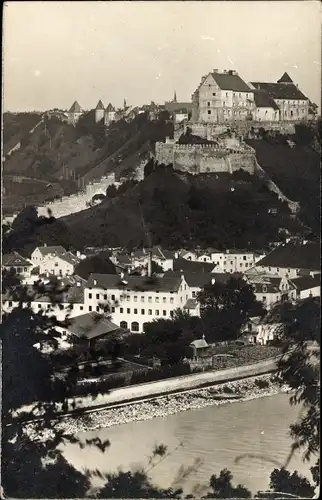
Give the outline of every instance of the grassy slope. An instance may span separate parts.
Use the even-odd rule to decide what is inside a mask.
[[[3,150],[5,154],[21,140],[41,119],[41,113],[19,113],[15,114],[9,113],[4,113],[3,118]]]

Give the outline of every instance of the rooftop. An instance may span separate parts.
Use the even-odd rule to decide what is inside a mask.
[[[181,277],[173,276],[168,276],[158,277],[154,276],[150,277],[142,276],[135,276],[131,275],[122,277],[120,275],[102,274],[91,274],[88,280],[88,287],[92,288],[95,287],[99,287],[109,289],[113,289],[137,291],[143,291],[177,292],[181,282]]]
[[[273,99],[290,100],[307,100],[307,98],[298,88],[295,84],[291,83],[286,85],[285,83],[256,82],[250,82],[257,90],[265,90]]]
[[[256,263],[256,267],[260,266],[267,267],[289,268],[296,269],[320,270],[320,247],[319,243],[313,243],[299,244],[290,242],[286,244],[280,245],[262,259]]]
[[[13,254],[4,254],[2,257],[2,266],[7,267],[29,267],[34,265],[28,260],[23,257],[18,253],[16,252],[11,253]]]
[[[321,286],[321,274],[317,274],[313,276],[305,276],[293,279],[292,278],[292,282],[299,291],[309,290],[310,289],[316,287]]]
[[[69,332],[80,338],[83,337],[90,340],[101,336],[110,333],[121,331],[120,327],[115,324],[107,318],[96,313],[93,312],[74,317],[70,320],[70,324],[68,327]]]
[[[98,110],[103,110],[105,109],[103,104],[101,100],[100,99],[95,109]]]
[[[264,90],[255,90],[254,93],[254,99],[256,107],[259,108],[263,107],[266,108],[272,108],[276,110],[280,109],[279,108],[272,97]]]
[[[69,113],[81,113],[82,111],[80,106],[78,102],[76,100],[71,107],[69,111]]]
[[[111,103],[110,102],[106,108],[106,111],[109,112],[114,112],[115,110],[115,109]]]
[[[59,254],[59,258],[60,258],[66,262],[75,266],[81,261],[81,259],[70,252],[65,252],[67,253]]]
[[[215,267],[215,264],[211,263],[192,261],[186,259],[180,258],[178,258],[173,260],[173,270],[176,271],[180,271],[201,272],[208,272],[208,273],[212,272]]]
[[[37,247],[38,249],[44,257],[45,256],[51,254],[62,254],[66,253],[66,251],[64,247],[60,246],[46,246],[48,245],[41,247]]]
[[[244,82],[238,74],[232,71],[229,71],[225,73],[217,72],[210,72],[213,78],[221,90],[231,90],[237,92],[252,92],[251,88]]]
[[[290,77],[287,72],[284,72],[284,73],[280,79],[279,78],[278,83],[293,83],[292,79]]]

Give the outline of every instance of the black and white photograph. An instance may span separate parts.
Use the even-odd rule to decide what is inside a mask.
[[[2,61],[1,210],[1,418],[0,499],[260,499],[318,499],[320,494],[320,464],[321,216],[321,2],[313,0],[237,0],[29,1],[3,2]]]

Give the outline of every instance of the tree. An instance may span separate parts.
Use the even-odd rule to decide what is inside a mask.
[[[243,279],[231,277],[227,283],[215,282],[214,284],[205,286],[203,291],[198,294],[198,300],[201,306],[201,319],[204,326],[204,332],[210,341],[216,341],[233,340],[237,338],[242,327],[250,316],[259,316],[263,315],[265,311],[261,303],[256,300],[252,287],[246,283]]]
[[[312,498],[314,494],[315,487],[311,485],[307,479],[299,475],[297,471],[295,471],[291,474],[290,472],[283,468],[281,469],[274,469],[270,476],[270,489],[278,493],[285,493],[290,494],[297,495],[304,498]]]
[[[116,197],[118,193],[118,190],[114,183],[113,185],[108,186],[106,190],[106,197],[111,199]]]
[[[212,475],[210,479],[210,486],[213,491],[207,494],[206,498],[250,498],[252,495],[250,491],[246,488],[240,484],[235,487],[232,484],[233,475],[228,469],[224,469],[220,471],[220,476]]]

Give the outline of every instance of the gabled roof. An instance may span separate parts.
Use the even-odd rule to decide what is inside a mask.
[[[239,92],[252,92],[251,88],[244,82],[238,74],[232,74],[232,72],[222,73],[216,72],[212,72],[211,74],[213,78],[221,90],[229,90]]]
[[[28,260],[23,257],[18,253],[16,252],[11,253],[13,254],[4,254],[2,257],[2,266],[7,267],[29,267],[34,265]]]
[[[68,331],[76,336],[80,338],[83,337],[87,339],[91,339],[96,338],[109,333],[121,331],[122,329],[107,318],[96,313],[93,312],[74,317],[70,320],[70,324],[68,327]]]
[[[114,106],[113,106],[110,102],[106,108],[106,111],[109,112],[114,112],[115,110]]]
[[[173,260],[173,270],[175,271],[179,271],[202,272],[206,272],[210,273],[215,268],[215,264],[211,263],[192,261],[186,259],[180,258],[178,258]]]
[[[263,107],[266,108],[273,108],[274,110],[278,110],[279,108],[272,97],[264,90],[255,90],[254,93],[254,99],[256,107],[259,108]]]
[[[292,282],[295,286],[297,290],[301,291],[308,290],[315,287],[321,286],[321,274],[317,274],[313,276],[305,276],[297,278],[291,280]]]
[[[105,109],[103,104],[101,100],[100,99],[95,109],[98,110],[103,110]]]
[[[69,113],[81,113],[82,111],[80,106],[78,102],[76,100],[71,107],[69,111]]]
[[[143,259],[147,257],[150,251],[152,255],[152,259],[157,258],[163,260],[169,259],[173,259],[175,253],[168,250],[164,250],[160,247],[153,247],[149,249],[147,249],[137,250],[133,252],[132,256],[137,259]]]
[[[60,258],[66,262],[75,266],[81,261],[81,259],[70,252],[65,252],[67,253],[60,254],[58,255],[59,257]]]
[[[130,275],[123,278],[119,275],[101,274],[91,274],[88,280],[88,286],[92,288],[97,287],[109,289],[115,289],[124,291],[127,290],[142,292],[148,291],[171,292],[177,292],[181,282],[181,277],[173,276],[165,276],[160,277],[154,276],[150,278],[145,276],[138,276]]]
[[[59,245],[60,246],[48,246],[38,247],[34,250],[38,249],[41,252],[42,256],[45,256],[49,254],[62,254],[66,253],[66,252],[65,248]]]
[[[199,348],[204,348],[209,347],[209,345],[204,338],[200,339],[195,340],[189,344],[191,345],[198,349]]]
[[[284,72],[284,73],[280,79],[279,78],[278,83],[293,83],[292,79],[290,77],[287,72]]]
[[[192,299],[188,299],[184,306],[184,309],[190,310],[194,310],[198,307],[198,303],[197,300],[190,298]]]
[[[57,287],[53,294],[53,287],[50,281],[44,285],[43,290],[39,291],[35,289],[32,285],[25,285],[26,296],[29,296],[32,302],[47,303],[52,303],[54,294],[59,304],[69,305],[72,304],[84,304],[84,288],[81,286],[71,286],[67,289],[65,289],[66,285],[62,283]],[[13,298],[15,293],[14,290],[4,294],[7,299]],[[51,279],[55,280],[54,275]]]
[[[256,266],[285,268],[296,269],[320,270],[320,245],[316,243],[299,244],[291,242],[283,245],[280,245],[262,259],[256,263]]]
[[[259,82],[250,82],[257,90],[265,90],[273,99],[288,100],[306,100],[308,99],[298,88],[295,84],[291,83],[287,85],[281,83]]]
[[[183,109],[187,111],[187,112],[191,112],[193,108],[193,106],[192,102],[166,102],[165,105],[164,104],[166,110],[171,113],[172,112],[177,112]]]

